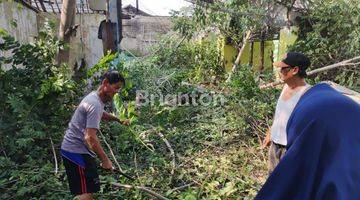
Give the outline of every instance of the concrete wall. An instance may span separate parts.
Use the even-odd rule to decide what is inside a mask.
[[[149,47],[154,44],[158,42],[160,36],[169,33],[172,25],[169,17],[155,16],[148,17],[142,16],[138,16],[128,20],[123,20],[123,39],[121,45],[122,48],[125,49],[138,56],[142,56],[149,53]]]
[[[0,28],[4,29],[11,35],[21,42],[33,42],[38,35],[38,31],[44,24],[45,20],[50,20],[56,23],[56,29],[58,29],[60,16],[52,13],[47,13],[41,12],[37,13],[30,9],[20,4],[13,1],[2,1],[0,4]],[[91,67],[96,64],[103,55],[102,46],[102,41],[97,38],[98,28],[101,21],[105,18],[104,15],[96,14],[82,14],[81,16],[77,14],[75,24],[80,24],[76,36],[71,39],[70,52],[70,66],[73,66],[75,62],[80,63],[82,57],[86,59],[87,67]],[[0,52],[0,54],[4,54],[4,52]],[[82,36],[82,43],[80,39]],[[6,66],[7,69],[10,66]],[[57,34],[58,30],[55,31]]]
[[[0,1],[0,28],[4,29],[18,40],[21,42],[30,42],[34,41],[34,38],[38,36],[38,31],[37,23],[36,12],[33,11],[13,1]]]
[[[86,64],[88,68],[90,68],[97,63],[103,55],[102,46],[102,41],[97,38],[98,30],[101,21],[105,19],[105,16],[100,14],[77,14],[75,19],[75,23],[80,25],[77,30],[76,35],[71,38],[70,51],[70,56],[69,65],[73,67],[76,61],[79,65],[82,58],[85,58]],[[56,15],[52,13],[38,13],[38,26],[42,27],[46,19],[53,21],[56,25],[57,30],[59,26],[60,15]],[[55,31],[58,32],[58,30]]]
[[[17,39],[22,42],[33,42],[38,35],[38,30],[43,26],[45,21],[48,20],[55,22],[56,29],[58,29],[60,16],[53,13],[47,13],[41,12],[37,13],[30,9],[20,4],[13,1],[1,1],[0,6],[0,27],[6,30]],[[171,29],[171,22],[169,17],[154,16],[154,17],[137,16],[135,18],[123,20],[123,39],[121,44],[122,48],[127,50],[137,56],[142,56],[148,54],[150,46],[155,43],[158,42],[159,36],[168,33]],[[85,58],[88,69],[96,64],[103,55],[103,48],[102,41],[97,38],[98,28],[101,21],[105,19],[105,16],[101,14],[80,14],[76,15],[75,23],[80,25],[75,36],[71,38],[70,53],[70,58],[69,65],[73,67],[76,61],[79,65],[82,58]],[[59,30],[55,30],[56,34]]]
[[[38,31],[36,16],[36,12],[24,7],[17,3],[13,1],[0,1],[0,28],[5,30],[19,41],[22,42],[32,42],[38,35]],[[9,56],[12,52],[4,52],[0,51],[0,56],[5,56],[3,55]],[[2,66],[3,69],[8,69],[12,66],[8,65]]]

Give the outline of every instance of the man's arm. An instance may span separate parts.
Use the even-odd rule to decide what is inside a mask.
[[[105,111],[103,111],[102,120],[105,121],[115,121],[125,125],[129,125],[130,121],[128,119],[123,121],[120,120],[120,119],[113,115]]]
[[[105,111],[103,111],[103,114],[101,119],[104,121],[115,121],[120,122],[120,119],[113,115]]]
[[[101,166],[105,169],[113,169],[113,166],[111,161],[107,156],[104,151],[96,134],[97,130],[98,129],[92,128],[86,128],[85,133],[85,140],[88,147],[98,155],[102,163]]]

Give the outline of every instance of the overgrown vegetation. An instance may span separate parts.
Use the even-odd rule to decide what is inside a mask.
[[[95,196],[99,199],[152,199],[147,194],[137,190],[127,190],[112,187],[110,182],[145,186],[171,199],[253,199],[267,176],[265,151],[260,148],[260,143],[272,121],[278,89],[259,90],[259,74],[255,73],[250,66],[240,66],[229,83],[224,83],[227,75],[223,68],[216,38],[208,37],[193,41],[192,36],[199,31],[194,25],[201,20],[204,28],[229,27],[227,23],[236,23],[226,31],[234,41],[241,41],[242,34],[236,36],[236,30],[243,33],[249,26],[240,27],[245,18],[237,22],[233,20],[222,14],[218,16],[203,9],[194,12],[199,12],[193,21],[187,21],[183,14],[175,18],[176,29],[183,34],[163,38],[152,50],[149,56],[127,61],[123,54],[107,55],[88,71],[86,76],[73,78],[70,74],[67,66],[55,66],[54,58],[59,45],[56,39],[49,34],[53,29],[49,26],[41,33],[41,37],[33,44],[21,44],[1,30],[0,51],[5,52],[0,58],[0,199],[71,199],[59,153],[60,143],[72,113],[84,94],[84,86],[89,78],[93,81],[89,89],[97,89],[99,82],[98,75],[111,68],[119,70],[125,76],[127,85],[107,108],[122,119],[130,118],[132,122],[131,126],[123,126],[115,123],[103,124],[101,129],[114,151],[122,169],[137,180],[131,181],[115,173],[100,172],[103,183],[100,192]],[[358,54],[358,26],[349,27],[340,23],[345,21],[357,25],[359,16],[353,9],[352,18],[331,16],[332,12],[346,13],[354,5],[329,1],[326,6],[316,8],[320,11],[310,13],[308,18],[302,18],[303,22],[310,19],[317,22],[304,31],[294,48],[302,50],[313,58],[314,66],[332,63],[327,59],[328,53],[338,61]],[[136,94],[138,90],[146,91],[150,94],[179,95],[193,94],[190,100],[199,102],[202,94],[223,96],[226,101],[222,104],[184,105],[183,102],[176,104],[171,96],[165,104],[158,99],[152,104],[140,106],[136,101]],[[342,81],[336,78],[334,80],[356,89],[354,82],[358,77],[357,71],[351,71],[353,77]],[[250,6],[242,1],[231,1],[226,7],[246,10]],[[53,142],[60,171],[55,175],[55,161],[52,149]],[[338,38],[345,38],[349,48],[343,48]],[[262,79],[272,80],[273,74],[261,74]],[[267,13],[254,10],[248,9],[248,13]],[[323,28],[327,28],[326,36],[321,35]],[[344,76],[335,73],[327,78]],[[190,26],[192,31],[186,32]],[[333,52],[341,51],[341,55]]]
[[[314,69],[352,58],[360,55],[360,20],[359,1],[337,1],[327,0],[325,1],[316,1],[309,7],[307,15],[305,15],[299,18],[300,26],[301,27],[299,40],[296,43],[292,48],[294,50],[301,51],[307,54],[311,58],[312,64],[312,68]],[[355,65],[340,69],[327,72],[318,76],[316,80],[331,80],[360,92],[360,80],[359,63],[355,64]]]
[[[273,106],[271,99],[275,98],[271,92],[264,94],[256,87],[255,77],[249,68],[239,72],[237,80],[245,80],[232,82],[226,91],[221,91],[213,85],[210,89],[199,90],[197,87],[181,84],[185,82],[196,84],[200,80],[207,80],[207,74],[198,74],[199,66],[211,65],[217,67],[217,60],[205,59],[195,56],[214,51],[211,42],[192,44],[188,42],[178,49],[186,54],[182,61],[190,64],[179,68],[175,63],[179,61],[175,53],[171,62],[158,55],[124,64],[119,56],[109,55],[103,58],[88,75],[92,75],[112,67],[122,71],[127,79],[128,87],[123,90],[121,98],[114,98],[119,117],[133,118],[131,127],[114,124],[103,124],[102,130],[117,155],[123,169],[137,178],[132,182],[116,174],[109,175],[102,171],[101,180],[147,186],[170,198],[234,198],[238,196],[253,197],[264,179],[264,156],[259,154],[258,140],[269,122],[263,121],[257,126],[258,118],[270,118]],[[41,40],[34,44],[20,44],[8,35],[3,35],[2,49],[15,53],[9,57],[2,57],[2,64],[9,63],[15,67],[1,73],[2,108],[1,121],[1,139],[2,143],[1,156],[1,198],[24,198],[31,196],[35,198],[52,199],[69,198],[66,180],[58,152],[63,135],[71,114],[83,93],[77,90],[67,72],[66,68],[58,68],[53,65],[55,39],[47,38],[47,43]],[[213,91],[223,94],[228,100],[224,106],[168,106],[157,103],[135,109],[135,96],[133,88],[153,92],[157,91],[165,94],[188,93],[194,92],[198,94]],[[147,199],[147,195],[138,191],[130,191],[115,189],[104,183],[98,198],[107,198],[120,196],[127,199]],[[50,138],[54,141],[61,172],[54,176],[54,160]],[[161,44],[162,51],[171,51],[173,42],[168,39]],[[165,145],[164,140],[169,142],[175,154],[169,154],[169,147]],[[185,188],[177,190],[173,189],[186,184],[192,184]],[[247,107],[253,107],[255,111],[249,111]],[[222,73],[214,71],[214,75]],[[18,64],[24,65],[18,69]],[[96,77],[94,87],[96,89]]]
[[[0,75],[0,140],[1,144],[0,169],[0,199],[26,199],[30,197],[34,198],[53,199],[69,198],[62,182],[64,175],[54,175],[54,162],[51,141],[58,144],[62,137],[75,103],[82,94],[81,87],[76,87],[75,82],[71,79],[68,68],[64,66],[58,67],[53,64],[58,46],[57,39],[51,36],[52,28],[48,25],[40,34],[41,39],[33,44],[21,44],[5,32],[1,31],[0,51],[8,53],[0,57],[0,64],[1,68]],[[10,68],[4,72],[3,67]]]

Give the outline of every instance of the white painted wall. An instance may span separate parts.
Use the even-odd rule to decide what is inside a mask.
[[[80,24],[75,38],[72,38],[71,43],[71,56],[70,60],[74,61],[76,60],[80,61],[82,57],[85,57],[86,62],[88,68],[90,68],[97,63],[103,55],[103,49],[102,40],[98,39],[98,28],[101,21],[105,19],[105,16],[100,14],[82,14],[81,16],[77,15],[76,17],[75,24]],[[82,38],[82,43],[80,39],[80,38]]]

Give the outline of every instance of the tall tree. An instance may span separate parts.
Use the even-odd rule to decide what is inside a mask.
[[[64,44],[59,50],[58,58],[57,60],[59,65],[63,63],[67,63],[69,60],[69,45],[71,36],[76,30],[76,26],[74,26],[75,21],[76,7],[76,0],[63,0],[62,5],[60,21],[59,36],[60,41]]]

